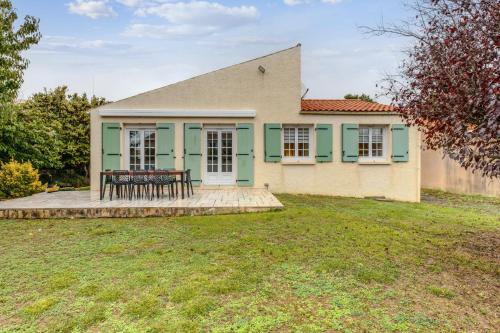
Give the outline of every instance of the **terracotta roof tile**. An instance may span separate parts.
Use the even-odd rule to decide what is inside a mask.
[[[316,113],[314,112],[323,113],[348,112],[393,112],[394,110],[392,106],[355,99],[303,99],[301,102],[301,109],[303,113]]]

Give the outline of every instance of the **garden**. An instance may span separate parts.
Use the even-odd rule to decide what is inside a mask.
[[[225,332],[310,332],[343,331],[397,332],[462,331],[490,332],[499,327],[500,225],[500,199],[424,191],[424,203],[382,202],[373,200],[299,195],[278,195],[286,210],[277,212],[201,217],[58,220],[0,220],[0,263],[0,325],[3,332],[197,332],[202,331]]]

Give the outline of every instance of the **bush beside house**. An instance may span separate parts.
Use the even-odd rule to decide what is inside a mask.
[[[9,162],[0,164],[0,198],[16,198],[31,195],[45,190],[46,186],[41,183],[38,170],[34,168],[30,162],[21,163],[14,160]]]

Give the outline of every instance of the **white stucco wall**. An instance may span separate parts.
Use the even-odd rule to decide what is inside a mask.
[[[461,167],[457,162],[447,157],[443,157],[442,151],[426,150],[422,150],[422,188],[435,189],[458,193],[475,194],[479,194],[489,196],[500,196],[500,179],[495,179],[484,177],[477,171],[474,173]]]
[[[401,163],[393,163],[388,159],[387,163],[377,164],[345,163],[341,162],[341,123],[373,124],[388,125],[401,122],[398,116],[387,114],[300,115],[301,82],[300,45],[277,53],[213,72],[113,103],[102,107],[106,109],[163,109],[256,110],[256,118],[152,118],[130,117],[100,117],[97,110],[93,110],[91,116],[91,185],[93,190],[98,189],[101,160],[101,122],[118,122],[125,126],[133,124],[153,124],[157,122],[175,123],[175,146],[176,168],[183,168],[183,124],[187,122],[199,122],[203,124],[217,124],[254,123],[255,129],[254,145],[255,157],[255,187],[262,187],[267,184],[272,192],[305,193],[361,197],[370,196],[384,196],[392,199],[408,201],[420,201],[420,137],[416,130],[410,128],[409,155],[409,162]],[[268,163],[264,162],[264,123],[300,124],[333,123],[333,163],[296,164]],[[388,151],[391,151],[391,136],[389,131],[388,138]],[[258,66],[262,66],[266,69],[264,75],[259,71]],[[124,140],[122,134],[122,151]],[[122,168],[126,162],[122,160]]]

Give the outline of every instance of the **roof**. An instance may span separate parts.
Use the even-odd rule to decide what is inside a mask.
[[[303,99],[301,102],[301,113],[309,113],[328,114],[346,112],[394,112],[394,108],[392,106],[373,102],[369,102],[357,99]]]

